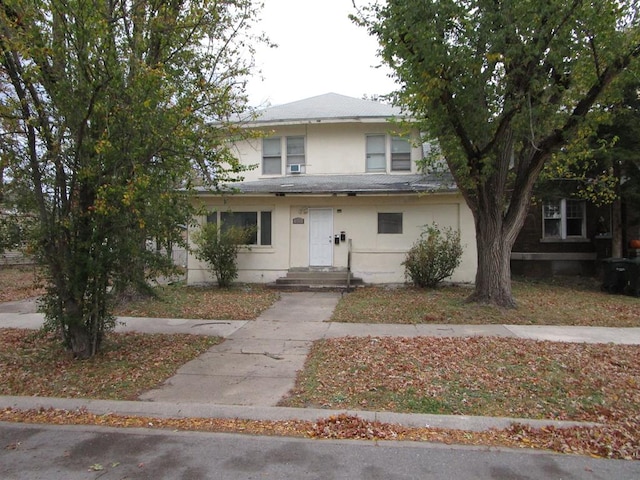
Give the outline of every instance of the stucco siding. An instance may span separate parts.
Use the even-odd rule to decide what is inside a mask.
[[[437,194],[421,195],[406,195],[322,196],[251,197],[247,196],[232,196],[224,199],[213,196],[203,199],[206,208],[210,210],[254,211],[268,210],[272,212],[272,246],[254,246],[241,252],[238,259],[240,282],[271,282],[287,273],[287,269],[308,267],[310,263],[309,236],[309,210],[314,209],[330,209],[332,213],[332,235],[339,235],[345,231],[346,240],[332,245],[332,268],[346,268],[349,239],[352,246],[352,272],[369,283],[400,283],[405,281],[403,268],[401,264],[407,251],[419,237],[423,226],[436,222],[440,227],[451,227],[460,231],[464,252],[461,266],[455,272],[452,280],[458,282],[474,282],[476,262],[475,235],[471,213],[459,194]],[[378,234],[378,212],[402,214],[402,233]],[[205,265],[190,254],[188,281],[191,285],[213,281]]]
[[[276,136],[280,137],[295,136],[305,136],[305,173],[309,175],[334,174],[358,174],[366,172],[366,136],[372,134],[383,134],[390,135],[387,139],[387,162],[389,171],[390,143],[390,136],[394,134],[394,126],[388,123],[354,123],[350,124],[330,123],[314,123],[267,128],[262,130],[265,136]],[[245,181],[252,181],[267,178],[262,171],[262,139],[258,138],[239,142],[235,145],[235,150],[238,157],[244,165],[257,165],[256,169],[244,173]],[[422,150],[418,147],[413,147],[411,156],[412,160],[412,173],[416,171],[415,161],[422,157]],[[283,177],[286,171],[283,157],[282,171]]]

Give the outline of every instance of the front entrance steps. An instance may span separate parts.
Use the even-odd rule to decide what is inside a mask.
[[[270,287],[279,289],[290,290],[311,290],[334,289],[345,289],[363,286],[365,282],[360,278],[351,276],[349,279],[350,274],[346,269],[324,268],[300,268],[290,269],[285,277],[278,278],[274,283],[269,284]]]

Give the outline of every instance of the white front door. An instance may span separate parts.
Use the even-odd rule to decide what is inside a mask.
[[[332,266],[333,260],[333,213],[332,209],[309,209],[309,239],[310,243],[309,248],[309,262],[310,266]]]

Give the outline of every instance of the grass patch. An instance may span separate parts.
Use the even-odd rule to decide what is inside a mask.
[[[123,400],[135,400],[141,393],[159,385],[176,372],[179,367],[222,341],[219,337],[200,336],[184,334],[160,334],[110,333],[97,356],[85,361],[75,360],[54,335],[19,329],[0,329],[0,369],[3,379],[0,383],[0,395],[33,396],[47,396],[71,398],[93,398]]]
[[[346,337],[315,342],[304,369],[299,375],[295,387],[281,404],[285,406],[406,412],[534,418],[602,422],[630,418],[636,415],[640,399],[640,345],[574,344],[485,337],[459,338],[437,338],[427,337],[405,338]]]
[[[278,292],[259,285],[251,285],[235,286],[229,289],[222,289],[215,287],[193,287],[177,284],[175,285],[161,286],[154,289],[158,297],[132,301],[116,307],[114,311],[114,315],[121,316],[164,318],[210,319],[229,320],[253,320],[273,304],[278,298]]]
[[[469,287],[455,286],[446,286],[435,289],[368,287],[356,290],[342,298],[332,316],[331,321],[353,323],[420,324],[484,324],[555,325],[572,325],[618,327],[640,327],[640,298],[602,293],[591,284],[577,284],[573,282],[565,285],[554,282],[513,281],[513,292],[520,308],[512,310],[464,302],[471,292]]]

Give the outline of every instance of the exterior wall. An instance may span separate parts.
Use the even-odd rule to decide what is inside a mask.
[[[306,140],[305,145],[305,173],[310,175],[331,174],[355,174],[366,173],[366,134],[387,134],[387,173],[390,173],[390,137],[393,133],[393,126],[387,122],[375,123],[323,123],[317,122],[304,124],[273,127],[266,127],[262,130],[266,136],[304,136]],[[237,154],[244,165],[256,165],[258,167],[244,174],[245,181],[252,181],[270,177],[262,174],[262,139],[252,139],[236,143]],[[416,173],[415,161],[422,158],[422,151],[420,147],[413,147],[412,152],[412,172],[397,172],[401,173]],[[282,172],[285,173],[285,162],[283,157]]]
[[[304,268],[309,266],[309,210],[315,208],[328,208],[333,212],[333,234],[338,235],[344,231],[347,240],[333,247],[332,264],[330,268],[343,269],[347,267],[349,239],[352,246],[352,260],[351,267],[353,274],[368,283],[401,283],[405,281],[404,268],[401,264],[407,251],[420,235],[422,226],[435,222],[442,227],[451,227],[460,231],[464,252],[462,261],[451,280],[457,282],[474,282],[477,263],[473,216],[459,194],[432,194],[427,195],[333,196],[318,196],[256,197],[242,196],[222,198],[213,196],[202,199],[207,210],[272,210],[272,246],[254,246],[240,253],[238,260],[240,282],[272,282],[279,277],[284,276],[289,268]],[[403,213],[403,229],[401,234],[377,234],[377,216],[378,212]],[[188,284],[209,283],[213,280],[206,267],[193,256],[188,257]]]
[[[601,217],[605,220],[605,225],[610,225],[611,214],[609,206],[599,207],[587,203],[586,210],[586,237],[577,239],[544,239],[542,231],[542,208],[539,203],[531,206],[525,223],[517,239],[512,252],[511,263],[512,274],[533,277],[547,277],[555,275],[574,275],[591,276],[596,274],[598,269],[598,259],[611,257],[611,234],[598,235],[598,222]]]

